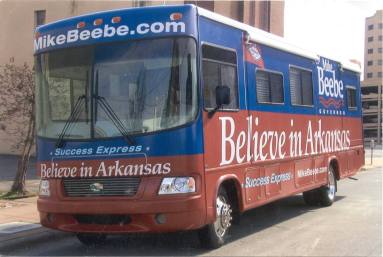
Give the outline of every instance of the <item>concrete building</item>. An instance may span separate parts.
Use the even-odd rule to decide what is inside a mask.
[[[366,141],[373,139],[378,143],[382,143],[382,103],[383,99],[382,92],[382,65],[383,55],[382,51],[383,43],[382,37],[383,33],[383,10],[379,10],[372,16],[366,18],[365,27],[365,40],[364,63],[364,79],[362,82],[362,94],[363,116],[363,122],[364,136]]]
[[[3,20],[0,24],[0,28],[4,36],[0,37],[0,65],[10,62],[21,64],[25,62],[32,66],[33,62],[33,31],[35,26],[65,18],[92,12],[121,8],[149,6],[154,5],[174,5],[187,3],[194,4],[251,25],[281,36],[283,36],[284,30],[284,3],[276,1],[271,2],[265,1],[180,1],[123,1],[105,0],[101,1],[73,0],[62,0],[58,1],[42,0],[27,1],[15,0],[4,0],[0,2],[0,16]]]
[[[34,28],[39,25],[65,18],[93,12],[113,9],[157,5],[194,4],[251,25],[281,36],[284,34],[284,3],[277,1],[270,2],[266,1],[176,1],[139,1],[135,0],[131,1],[111,0],[96,1],[82,0],[62,0],[58,1],[44,0],[25,1],[21,0],[0,0],[0,16],[2,20],[0,27],[3,36],[0,37],[0,66],[11,62],[20,65],[26,63],[32,67],[33,65],[33,50]],[[10,146],[14,140],[0,130],[0,154],[5,153],[11,153]],[[0,121],[0,123],[5,122],[9,127],[10,121]]]

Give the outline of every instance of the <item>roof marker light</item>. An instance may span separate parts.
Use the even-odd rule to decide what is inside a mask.
[[[77,29],[79,29],[85,27],[85,22],[81,21],[82,22],[77,23]]]
[[[113,24],[118,23],[121,21],[121,17],[120,16],[116,16],[112,18],[111,21]]]
[[[95,20],[94,19],[93,25],[97,26],[102,24],[103,22],[104,21],[100,18]]]
[[[173,21],[182,19],[182,13],[172,13],[170,16],[170,20],[172,20]]]

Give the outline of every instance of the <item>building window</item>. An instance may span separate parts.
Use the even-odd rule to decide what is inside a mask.
[[[35,27],[45,24],[46,18],[46,10],[38,10],[34,12],[34,15]]]
[[[293,105],[297,105],[312,106],[313,104],[313,92],[312,75],[311,71],[301,69],[294,67],[290,67],[289,71],[291,102]]]
[[[257,103],[284,103],[283,79],[283,77],[281,74],[273,72],[261,70],[256,70],[256,83]]]
[[[368,49],[367,53],[370,54],[374,53],[373,52],[373,49]]]
[[[373,61],[368,61],[367,64],[368,66],[372,66],[373,65]]]
[[[381,59],[378,60],[378,65],[381,66],[382,66],[382,62],[383,60]]]
[[[146,1],[138,0],[133,0],[132,2],[132,6],[135,7],[144,7],[146,5]]]
[[[382,72],[378,72],[378,78],[382,78]]]
[[[263,30],[270,32],[270,19],[271,9],[271,5],[270,1],[261,1],[259,2],[260,16],[260,28]]]
[[[372,42],[373,41],[373,37],[371,36],[372,37],[368,37],[368,42]]]
[[[256,13],[255,8],[255,2],[253,1],[249,1],[249,7],[250,11],[249,16],[249,25],[254,26],[255,26],[255,18],[256,16],[255,11]]]
[[[378,48],[378,53],[382,53],[382,51],[383,53],[382,48]]]
[[[367,78],[372,78],[373,77],[373,73],[367,73]]]
[[[378,38],[379,41],[382,41],[383,37],[382,35],[379,35]]]
[[[383,23],[379,23],[378,26],[379,29],[382,29],[383,27]]]
[[[195,5],[211,11],[214,11],[214,1],[200,1],[194,0],[196,1],[186,1],[183,3],[188,4],[193,4]]]
[[[216,108],[216,101],[215,94],[217,86],[226,86],[230,88],[230,104],[223,107],[226,109],[238,109],[238,89],[237,66],[236,53],[235,51],[223,49],[207,45],[202,45],[203,71],[204,97],[204,104],[205,108]]]
[[[237,11],[238,21],[243,22],[244,22],[244,2],[242,1],[234,1],[231,3],[236,3],[237,7]]]
[[[355,110],[357,106],[356,97],[356,89],[351,87],[347,87],[347,99],[348,109],[350,109]]]
[[[369,25],[368,26],[368,30],[373,30],[374,26],[373,24]]]

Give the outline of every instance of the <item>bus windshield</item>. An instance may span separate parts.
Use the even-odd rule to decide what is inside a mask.
[[[115,115],[125,128],[126,132],[133,134],[157,131],[180,126],[193,120],[197,112],[197,86],[196,49],[195,40],[190,38],[164,38],[152,40],[142,40],[119,43],[96,45],[78,48],[65,49],[41,54],[36,57],[36,84],[37,134],[43,137],[58,138],[74,109],[79,98],[84,99],[79,107],[76,116],[65,135],[65,139],[103,138],[121,136],[121,133],[97,99],[101,99],[109,105]]]

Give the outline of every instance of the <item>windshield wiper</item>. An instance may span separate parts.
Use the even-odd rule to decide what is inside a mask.
[[[110,105],[106,100],[104,97],[99,96],[95,96],[96,101],[99,103],[100,103],[101,108],[102,108],[113,123],[127,142],[131,145],[135,145],[135,141],[133,139],[129,134],[129,133],[121,120],[118,116],[114,111]]]
[[[81,109],[83,101],[86,101],[86,95],[81,95],[77,100],[73,109],[63,128],[55,145],[57,147],[55,148],[60,148],[64,146],[64,138],[67,133],[73,124],[78,118],[81,111]]]
[[[98,102],[99,102],[101,107],[110,119],[121,134],[124,138],[127,143],[131,145],[135,145],[135,143],[134,139],[130,136],[128,131],[124,125],[121,120],[110,105],[106,100],[105,98],[98,95],[98,69],[96,72],[95,82],[96,94],[93,96],[95,100],[96,98],[95,111],[95,119],[97,119],[97,110]]]

